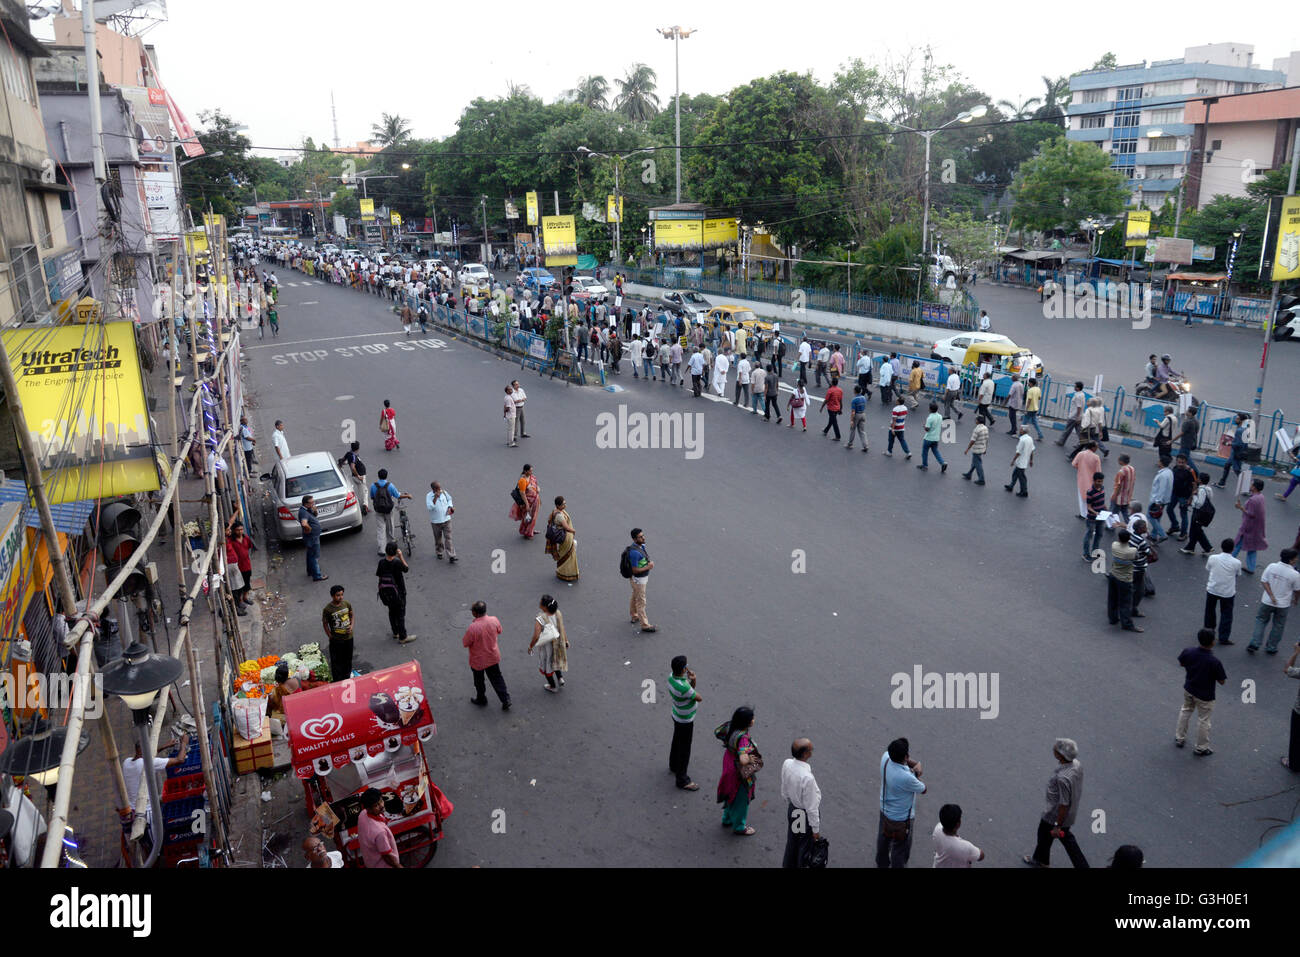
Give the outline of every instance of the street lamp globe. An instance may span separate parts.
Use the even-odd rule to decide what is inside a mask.
[[[135,641],[125,652],[122,657],[106,665],[102,674],[103,691],[121,698],[133,712],[137,723],[148,720],[147,711],[157,697],[158,692],[176,681],[183,671],[183,665],[178,659],[153,653],[141,642]]]
[[[59,776],[59,767],[67,733],[65,727],[54,725],[39,715],[32,718],[27,735],[12,743],[0,756],[0,774],[30,777],[39,784],[49,787],[57,784]]]

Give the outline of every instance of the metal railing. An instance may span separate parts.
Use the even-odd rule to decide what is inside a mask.
[[[672,289],[688,289],[720,297],[740,299],[763,303],[869,317],[898,322],[944,326],[957,330],[975,329],[979,314],[978,302],[966,290],[960,290],[962,303],[949,304],[800,286],[755,279],[743,280],[713,275],[692,276],[671,268],[660,267],[652,268],[625,267],[618,270],[630,282]]]

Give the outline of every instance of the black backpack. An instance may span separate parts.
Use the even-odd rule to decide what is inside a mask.
[[[1193,517],[1197,523],[1203,527],[1207,527],[1212,522],[1216,512],[1212,499],[1207,495],[1203,503],[1194,512]]]
[[[386,480],[381,484],[377,484],[374,495],[372,497],[372,504],[375,511],[381,514],[387,514],[392,512],[394,507],[394,497],[392,493],[392,486]]]
[[[620,558],[619,569],[621,576],[630,580],[633,576],[633,571],[630,559],[630,551],[633,546],[628,546],[623,551]]]

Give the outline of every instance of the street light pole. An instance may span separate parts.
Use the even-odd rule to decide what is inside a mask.
[[[929,255],[929,237],[930,189],[931,141],[935,131],[921,133],[925,142],[924,189],[923,222],[923,255]],[[928,259],[925,265],[928,269]]]
[[[666,39],[674,41],[675,63],[675,185],[675,203],[680,204],[682,200],[681,195],[681,139],[680,116],[680,40],[688,38],[697,30],[684,28],[678,25],[667,28],[658,28],[658,32]]]

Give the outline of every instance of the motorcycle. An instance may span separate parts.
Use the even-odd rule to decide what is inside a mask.
[[[1159,398],[1163,401],[1174,401],[1182,394],[1190,394],[1192,384],[1181,375],[1175,374],[1168,379],[1168,394],[1160,396],[1161,384],[1153,378],[1148,378],[1135,385],[1135,394],[1142,397],[1151,398]]]

